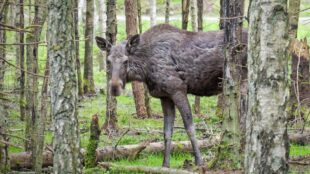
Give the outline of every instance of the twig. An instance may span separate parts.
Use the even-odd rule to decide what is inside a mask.
[[[0,57],[0,59],[1,59],[7,63],[9,65],[15,68],[25,72],[25,73],[35,76],[45,78],[45,76],[44,76],[30,72],[26,71],[27,70],[22,69],[11,63],[5,59]]]
[[[0,133],[1,135],[5,135],[16,138],[21,139],[25,141],[30,142],[30,140],[16,135],[12,134],[4,133]]]
[[[117,149],[117,147],[119,143],[122,139],[130,130],[131,129],[127,129],[121,136],[117,142],[114,147],[114,149]]]
[[[23,149],[23,147],[16,145],[13,144],[9,142],[2,140],[0,140],[0,143],[10,146],[16,147],[22,149]]]
[[[41,44],[45,44],[48,42],[31,42],[29,43],[0,43],[0,45],[34,45]]]

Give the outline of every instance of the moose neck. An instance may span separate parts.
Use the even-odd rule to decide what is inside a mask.
[[[129,69],[127,79],[129,81],[138,81],[143,82],[145,81],[146,73],[146,65],[143,61],[139,61],[135,60],[134,61],[130,61],[129,64]]]

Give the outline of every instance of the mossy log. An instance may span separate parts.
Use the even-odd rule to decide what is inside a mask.
[[[109,146],[101,148],[97,148],[96,153],[96,163],[101,161],[105,161],[123,158],[134,159],[141,151],[144,153],[158,153],[164,151],[164,143],[162,142],[146,143],[144,142],[140,144],[117,146],[116,150],[114,146]],[[32,163],[31,162],[31,152],[22,152],[20,153],[15,153],[10,156],[10,160],[11,168],[15,170],[26,168],[31,168]],[[173,152],[188,152],[192,151],[192,149],[190,141],[182,141],[178,142],[172,142],[171,147]],[[219,138],[215,138],[211,140],[199,140],[198,143],[201,149],[206,149],[214,146],[219,143]],[[43,154],[43,167],[52,166],[53,162],[53,153],[50,151],[44,151]],[[82,153],[85,158],[86,151],[82,148]]]

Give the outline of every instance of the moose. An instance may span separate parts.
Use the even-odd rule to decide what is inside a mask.
[[[167,24],[161,24],[153,27],[147,31],[140,35],[134,35],[127,40],[117,45],[113,46],[106,40],[100,37],[96,37],[97,46],[102,50],[110,52],[107,61],[107,66],[111,73],[111,78],[109,82],[110,91],[112,95],[116,96],[120,95],[127,82],[134,81],[138,81],[143,82],[147,85],[149,92],[152,96],[160,99],[164,116],[164,146],[165,144],[164,154],[163,167],[169,167],[171,139],[173,133],[173,129],[175,117],[175,107],[179,110],[188,136],[192,145],[196,165],[203,165],[202,157],[197,143],[190,105],[186,94],[191,94],[199,96],[210,96],[219,94],[222,90],[221,83],[223,74],[224,60],[224,31],[196,32],[191,32],[174,27]],[[246,40],[247,36],[244,36],[244,40],[242,42],[246,44]],[[241,34],[246,35],[246,33]]]

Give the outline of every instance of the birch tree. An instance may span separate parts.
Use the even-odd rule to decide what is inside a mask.
[[[111,95],[109,88],[109,84],[108,83],[111,78],[111,73],[109,67],[107,67],[107,93],[106,100],[107,104],[106,109],[106,118],[103,127],[108,133],[112,133],[116,131],[117,131],[117,115],[116,111],[117,107],[117,101],[115,97]],[[107,12],[107,24],[106,22],[107,29],[106,34],[106,38],[111,44],[115,44],[116,42],[117,27],[116,8],[116,0],[106,0],[107,6],[106,4],[107,9],[106,14]],[[109,55],[109,50],[107,54]]]
[[[82,173],[82,164],[80,150],[79,127],[77,117],[77,100],[78,102],[77,92],[76,69],[75,64],[76,60],[75,56],[74,27],[74,0],[49,0],[48,3],[49,16],[48,21],[48,31],[49,35],[48,48],[48,55],[50,59],[50,77],[51,107],[51,113],[53,120],[53,129],[54,133],[53,144],[54,163],[53,170],[54,174]]]
[[[106,7],[105,0],[96,0],[97,11],[98,17],[98,24],[99,36],[105,38],[106,30]],[[100,71],[105,69],[105,63],[104,59],[106,58],[106,52],[104,51],[99,51],[101,52],[97,55],[99,64],[99,69]]]
[[[289,96],[288,89],[288,57],[287,53],[288,41],[288,27],[287,4],[287,0],[257,0],[252,2],[249,9],[251,13],[249,20],[248,62],[249,108],[247,117],[246,136],[245,173],[288,173],[288,146],[287,123],[287,114],[285,110],[287,106]]]

